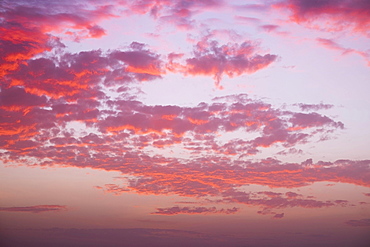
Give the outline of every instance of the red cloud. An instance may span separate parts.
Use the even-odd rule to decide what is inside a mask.
[[[302,0],[284,0],[274,6],[276,7],[286,9],[292,13],[291,20],[295,22],[310,25],[313,23],[322,29],[328,31],[341,31],[349,28],[355,32],[360,32],[369,35],[370,25],[370,6],[368,0],[355,0],[351,1],[343,0],[319,1]]]
[[[235,207],[230,209],[216,209],[216,207],[209,207],[211,208],[203,207],[182,207],[174,206],[176,207],[166,208],[157,208],[157,211],[151,214],[167,215],[188,214],[210,214],[208,213],[217,214],[233,214],[239,211],[239,209]]]
[[[53,46],[61,45],[57,39],[53,39],[48,35],[36,29],[31,29],[23,26],[17,23],[4,21],[0,23],[0,31],[2,35],[0,42],[0,49],[1,53],[0,62],[0,76],[2,77],[12,71],[16,70],[21,64],[25,64],[24,60],[27,60],[40,53],[51,50]],[[0,15],[1,18],[1,12]]]
[[[59,211],[66,210],[67,208],[66,206],[54,205],[37,205],[35,206],[17,207],[0,207],[0,211],[15,212],[24,212],[39,213],[53,211]]]

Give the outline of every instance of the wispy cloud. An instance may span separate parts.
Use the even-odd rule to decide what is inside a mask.
[[[359,220],[350,220],[346,222],[345,223],[350,226],[357,227],[369,227],[370,225],[370,219],[361,219]]]
[[[56,205],[36,205],[34,206],[15,207],[0,207],[0,211],[13,212],[21,212],[40,213],[53,211],[62,211],[67,210],[67,208],[66,206]]]
[[[157,211],[152,213],[153,214],[166,215],[189,214],[232,214],[237,213],[239,209],[235,207],[234,208],[226,209],[218,209],[215,207],[208,207],[210,208],[204,207],[185,207],[173,206],[175,207],[165,208],[157,208]]]

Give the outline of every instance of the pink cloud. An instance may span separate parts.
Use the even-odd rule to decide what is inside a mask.
[[[345,48],[340,45],[331,39],[328,39],[318,38],[316,39],[319,44],[329,49],[339,51],[343,54],[342,55],[350,54],[352,53],[357,54],[364,58],[367,62],[369,67],[370,65],[370,55],[368,52],[360,51],[355,49],[349,48]]]
[[[290,19],[297,23],[312,26],[317,26],[321,29],[328,31],[336,31],[351,30],[354,32],[359,32],[369,36],[370,24],[370,19],[369,15],[370,7],[367,0],[356,0],[352,1],[340,0],[322,1],[300,0],[283,0],[276,4],[275,7],[289,10],[291,13]],[[316,25],[312,25],[313,22]]]
[[[222,45],[220,46],[217,41],[207,40],[203,40],[197,43],[194,50],[194,57],[186,59],[186,68],[183,72],[186,74],[195,75],[211,75],[215,80],[215,84],[219,87],[220,82],[224,74],[230,77],[237,76],[246,73],[254,73],[257,71],[266,67],[276,60],[277,56],[270,54],[261,55],[256,52],[257,46],[248,41],[238,44],[238,43]]]
[[[256,24],[260,22],[261,20],[257,18],[252,17],[242,16],[241,16],[238,15],[234,17],[235,20],[243,24]]]
[[[6,19],[12,22],[19,23],[27,27],[32,29],[36,28],[43,32],[50,32],[54,31],[59,32],[63,32],[68,35],[72,35],[75,39],[88,38],[97,38],[103,36],[105,31],[99,26],[96,23],[102,20],[116,17],[112,12],[112,5],[95,5],[90,3],[88,8],[81,4],[72,1],[58,2],[49,2],[45,4],[37,6],[23,1],[24,2],[9,4],[7,10],[1,14],[6,17]]]
[[[0,211],[13,212],[25,212],[38,213],[54,211],[58,211],[67,210],[67,208],[66,206],[54,205],[37,205],[35,206],[16,207],[0,207]]]
[[[236,9],[240,10],[238,9],[250,10],[258,12],[264,12],[270,8],[270,6],[266,4],[257,3],[255,4],[250,4],[236,5],[235,8]]]
[[[194,27],[195,22],[192,18],[194,14],[204,12],[208,10],[222,7],[226,3],[222,0],[209,0],[203,1],[185,0],[179,0],[171,1],[167,0],[163,1],[149,0],[142,1],[134,1],[131,3],[126,4],[134,13],[139,14],[145,14],[149,13],[152,17],[158,19],[163,22],[175,25],[179,28],[190,29]]]
[[[144,44],[134,42],[124,51],[114,50],[110,53],[104,54],[100,51],[89,51],[72,54],[68,53],[62,54],[62,60],[59,64],[52,59],[44,58],[29,60],[25,64],[21,64],[17,69],[8,73],[6,83],[7,87],[16,86],[21,87],[25,87],[26,92],[37,95],[47,95],[55,99],[64,97],[70,100],[74,100],[86,98],[96,98],[105,96],[99,90],[98,85],[103,81],[107,87],[123,83],[127,84],[132,81],[152,80],[157,78],[161,78],[161,73],[164,73],[161,67],[161,61],[158,55],[144,48]],[[26,76],[27,79],[22,79]]]
[[[2,49],[2,55],[0,59],[1,76],[4,76],[13,71],[17,70],[22,65],[27,65],[26,61],[37,55],[47,51],[51,51],[54,48],[64,48],[62,41],[54,35],[59,34],[70,36],[76,40],[87,38],[98,38],[105,34],[104,29],[95,23],[102,20],[114,17],[111,6],[107,5],[96,5],[90,4],[88,9],[82,4],[70,1],[60,2],[50,2],[37,6],[25,1],[20,2],[9,2],[0,14],[0,16],[3,20],[0,24],[0,30],[3,34],[0,42],[2,47],[6,47],[6,49]]]
[[[267,32],[272,32],[278,29],[280,27],[277,25],[267,24],[269,25],[264,25],[260,26],[261,29]]]
[[[164,72],[161,65],[161,60],[159,59],[159,55],[155,54],[144,48],[144,44],[133,42],[129,47],[130,51],[113,51],[110,55],[110,57],[116,60],[124,62],[127,66],[125,71],[136,73],[139,80],[147,80],[152,77],[160,77]]]
[[[317,113],[295,113],[292,118],[291,121],[293,125],[292,128],[303,128],[315,126],[321,126],[325,124],[332,125],[336,128],[340,128],[342,129],[344,128],[344,124],[340,122],[336,122],[329,118],[325,116],[321,115]]]

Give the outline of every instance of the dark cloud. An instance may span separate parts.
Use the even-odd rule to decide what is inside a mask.
[[[312,111],[325,110],[330,109],[334,107],[334,105],[330,104],[326,104],[322,103],[318,104],[308,104],[298,103],[300,104],[295,104],[303,111]]]

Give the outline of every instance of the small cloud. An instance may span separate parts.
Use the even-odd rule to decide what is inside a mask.
[[[306,104],[301,103],[297,104],[294,105],[298,106],[302,111],[312,111],[325,110],[330,109],[334,107],[334,105],[330,104],[326,104],[322,103],[318,104]]]

